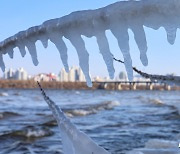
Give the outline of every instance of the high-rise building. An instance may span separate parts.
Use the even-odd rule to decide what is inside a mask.
[[[70,71],[69,69],[68,77],[68,81],[73,82],[77,81],[75,79],[75,74],[76,68],[75,67],[71,67]]]
[[[8,79],[23,80],[27,80],[28,78],[28,73],[22,68],[20,68],[15,71],[11,68],[9,70],[4,73],[4,79]]]
[[[9,70],[4,73],[4,79],[14,79],[15,72],[11,67]]]
[[[120,72],[119,75],[119,80],[123,81],[127,81],[127,76],[125,72]]]
[[[68,74],[63,67],[60,72],[60,81],[63,82],[68,82]]]
[[[77,71],[79,76],[78,81],[83,82],[85,82],[85,77],[81,69],[82,68],[78,68],[78,70]]]
[[[79,67],[74,66],[70,68],[70,69],[68,74],[63,67],[63,70],[62,68],[59,75],[61,83],[62,82],[73,82],[77,81],[84,82],[85,80],[85,79],[84,75],[82,71]]]
[[[15,73],[14,78],[18,80],[27,80],[28,78],[28,73],[22,68],[21,68],[17,69],[17,71]]]

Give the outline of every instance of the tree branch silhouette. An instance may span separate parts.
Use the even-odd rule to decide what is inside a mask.
[[[170,84],[180,85],[180,76],[166,75],[160,75],[150,74],[143,72],[142,71],[137,69],[136,67],[132,67],[134,71],[143,77],[149,79],[153,81],[157,81],[156,80],[159,82],[162,82]],[[113,57],[114,60],[123,64],[125,63],[121,60],[117,59]]]

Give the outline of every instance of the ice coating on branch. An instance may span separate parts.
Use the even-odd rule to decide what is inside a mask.
[[[13,48],[18,47],[20,51],[22,56],[25,56],[25,47],[27,47],[31,55],[34,64],[37,65],[38,63],[37,55],[35,45],[36,41],[40,40],[45,48],[48,46],[48,40],[50,39],[56,46],[60,53],[61,58],[67,72],[68,71],[67,54],[67,48],[65,44],[62,39],[64,37],[70,40],[73,45],[76,49],[78,53],[80,65],[85,75],[88,85],[90,86],[92,85],[91,80],[89,74],[89,60],[88,58],[89,54],[85,48],[85,44],[81,36],[91,37],[95,36],[101,53],[106,64],[110,77],[112,78],[114,74],[114,69],[112,60],[107,39],[104,34],[106,30],[110,30],[116,38],[118,42],[119,46],[124,58],[125,66],[129,79],[132,80],[133,76],[132,61],[131,59],[129,45],[129,38],[128,29],[132,30],[134,34],[134,38],[140,51],[140,59],[143,65],[148,65],[148,61],[146,53],[147,51],[147,47],[146,36],[144,31],[144,27],[148,27],[152,28],[156,30],[163,26],[167,33],[167,39],[170,44],[174,44],[176,36],[176,32],[178,28],[180,28],[180,0],[141,0],[139,1],[120,1],[100,9],[92,10],[78,11],[57,19],[52,19],[45,22],[41,25],[29,28],[28,30],[19,32],[13,36],[6,39],[0,43],[0,53],[4,54],[8,53],[11,58],[13,57]]]
[[[63,153],[66,154],[110,154],[110,153],[106,151],[106,150],[99,146],[90,138],[84,133],[78,130],[65,115],[59,107],[48,97],[46,95],[44,91],[41,87],[39,83],[38,83],[40,87],[41,91],[45,101],[46,101],[52,112],[54,117],[56,120],[61,133],[63,148]]]
[[[166,83],[172,85],[180,85],[180,76],[176,76],[170,75],[166,76],[160,75],[154,75],[145,73],[139,70],[134,67],[133,66],[134,71],[135,71],[143,77],[151,79],[152,81],[156,81]]]

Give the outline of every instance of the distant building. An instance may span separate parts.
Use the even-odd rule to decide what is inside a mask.
[[[83,82],[85,81],[85,79],[84,75],[82,71],[79,67],[74,66],[70,68],[69,73],[67,73],[63,67],[61,70],[59,76],[61,82],[74,82],[78,81]]]
[[[68,81],[73,82],[77,81],[76,80],[75,74],[76,70],[76,69],[77,68],[73,67],[69,70],[68,77]]]
[[[20,68],[16,70],[14,77],[16,80],[27,80],[28,78],[28,73],[22,68]]]
[[[140,81],[150,81],[150,79],[147,79],[143,77],[140,75],[135,75],[133,79],[133,81],[137,81],[135,82]]]
[[[34,80],[37,81],[46,81],[44,82],[53,81],[57,81],[57,77],[54,73],[44,74],[46,73],[41,73],[39,74],[35,76],[34,75]]]
[[[85,77],[81,69],[82,68],[78,68],[77,70],[78,80],[76,81],[85,82]]]
[[[101,82],[105,80],[104,79],[98,76],[97,76],[93,78],[93,81],[97,82]]]
[[[4,77],[2,78],[7,79],[14,79],[15,72],[11,67],[9,70],[4,73]]]
[[[47,74],[48,79],[49,77],[49,81],[57,81],[58,80],[56,75],[53,73],[49,73],[50,74]]]
[[[116,80],[123,81],[127,81],[127,79],[128,81],[127,76],[125,72],[120,72],[118,78],[117,76]]]
[[[8,79],[21,80],[27,80],[28,78],[28,73],[22,68],[20,68],[15,71],[11,68],[9,70],[4,73],[4,79]]]
[[[62,68],[59,75],[60,77],[60,81],[63,82],[68,82],[68,73],[66,72],[64,68]]]

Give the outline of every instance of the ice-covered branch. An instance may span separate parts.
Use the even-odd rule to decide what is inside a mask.
[[[93,142],[91,138],[90,138],[84,133],[78,130],[65,115],[61,109],[48,97],[42,88],[39,82],[37,82],[44,98],[52,112],[54,117],[56,120],[58,124],[58,126],[61,132],[62,142],[63,146],[63,150],[64,154],[110,154],[110,153],[106,151],[106,150],[99,146],[94,142]]]
[[[1,55],[8,53],[11,58],[13,58],[13,48],[18,47],[23,57],[26,53],[25,48],[26,46],[31,55],[34,65],[38,65],[38,60],[36,50],[36,46],[35,44],[37,40],[40,40],[45,48],[48,46],[48,40],[54,43],[59,51],[60,56],[67,72],[68,70],[68,63],[67,48],[65,43],[62,38],[64,37],[70,40],[70,41],[76,49],[79,57],[79,62],[89,86],[92,85],[89,73],[89,55],[85,47],[85,43],[82,38],[81,35],[88,37],[96,36],[98,45],[100,51],[107,66],[107,69],[111,78],[115,77],[114,76],[114,72],[113,59],[110,52],[109,46],[105,32],[106,30],[110,30],[117,40],[120,49],[123,55],[126,69],[129,79],[132,80],[133,76],[132,62],[130,54],[129,43],[129,38],[128,29],[132,30],[134,34],[134,38],[140,51],[140,58],[143,65],[148,65],[148,60],[146,55],[147,49],[146,34],[145,36],[144,26],[152,28],[156,30],[160,27],[164,27],[164,28],[167,33],[167,39],[170,44],[173,44],[175,41],[177,28],[180,28],[180,0],[142,0],[138,1],[123,1],[117,2],[106,7],[94,10],[90,10],[82,11],[75,12],[63,17],[46,21],[41,25],[29,28],[28,30],[22,31],[18,33],[13,36],[6,39],[0,43],[0,65],[3,72],[5,67],[3,60],[3,56]]]
[[[161,75],[154,75],[145,73],[139,70],[134,67],[133,66],[133,70],[142,76],[142,77],[147,78],[148,78],[153,81],[156,80],[159,82],[168,83],[166,84],[180,85],[180,76],[166,75],[167,76]]]
[[[180,76],[166,75],[168,76],[160,75],[156,75],[148,74],[139,70],[135,67],[133,67],[133,70],[137,73],[141,75],[142,77],[147,78],[153,81],[156,80],[159,82],[161,82],[169,84],[180,85]],[[124,64],[125,63],[121,60],[119,60],[115,58],[113,58],[114,60]]]

